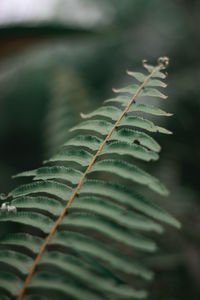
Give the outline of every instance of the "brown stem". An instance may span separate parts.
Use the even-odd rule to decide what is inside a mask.
[[[97,158],[100,154],[106,142],[108,141],[117,125],[118,125],[123,117],[129,109],[131,105],[142,89],[147,83],[152,76],[157,72],[164,68],[164,66],[163,62],[160,62],[158,66],[154,68],[150,75],[149,75],[139,87],[134,95],[133,95],[128,104],[117,120],[100,146],[98,150],[89,164],[86,170],[80,180],[72,195],[71,195],[67,204],[61,213],[59,217],[52,228],[49,234],[45,240],[32,266],[30,269],[29,273],[26,278],[22,288],[20,290],[19,297],[18,295],[17,300],[21,300],[22,299],[25,292],[27,286],[30,282],[35,271],[38,263],[39,263],[44,252],[46,248],[57,228],[62,221],[67,211],[70,207],[73,201],[81,187],[84,180],[86,176],[89,172]]]

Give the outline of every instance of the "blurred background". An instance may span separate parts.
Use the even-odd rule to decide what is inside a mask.
[[[113,96],[112,87],[119,88],[130,82],[125,70],[143,71],[141,61],[145,58],[151,63],[156,63],[158,56],[170,56],[170,61],[167,92],[169,99],[160,101],[159,106],[175,115],[165,121],[157,119],[161,124],[174,132],[173,136],[155,136],[163,148],[160,161],[150,166],[152,172],[162,180],[171,191],[170,197],[159,202],[182,222],[183,228],[178,232],[167,227],[164,237],[157,237],[160,248],[159,254],[143,260],[157,271],[155,280],[151,286],[151,300],[200,300],[200,185],[199,181],[200,167],[200,83],[200,0],[170,0],[166,1],[152,0],[26,0],[0,0],[0,193],[6,193],[21,183],[19,179],[12,180],[11,176],[19,172],[39,167],[43,161],[55,153],[57,147],[67,139],[68,129],[80,120],[80,112],[89,112],[101,105],[104,100]],[[61,122],[60,117],[65,112],[66,118]]]

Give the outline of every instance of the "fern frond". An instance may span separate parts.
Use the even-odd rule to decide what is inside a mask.
[[[139,186],[163,196],[168,196],[168,191],[161,182],[136,164],[140,161],[144,163],[158,160],[161,147],[147,132],[158,132],[170,135],[170,131],[157,125],[145,118],[137,116],[136,112],[161,116],[170,116],[171,114],[148,104],[136,103],[135,98],[142,96],[158,97],[164,99],[168,98],[162,93],[153,87],[163,87],[167,86],[160,80],[166,77],[162,72],[168,62],[166,58],[162,58],[155,68],[144,63],[145,68],[151,73],[147,75],[134,72],[127,73],[140,82],[114,91],[130,93],[131,97],[122,95],[105,101],[104,106],[88,114],[80,113],[84,121],[71,129],[72,137],[61,147],[59,152],[50,159],[44,162],[45,166],[35,170],[24,172],[15,176],[33,177],[33,182],[19,187],[9,193],[7,201],[13,206],[17,208],[17,212],[1,211],[0,222],[5,223],[10,222],[20,225],[17,233],[8,233],[0,238],[0,291],[5,299],[45,299],[51,297],[58,299],[144,299],[148,293],[140,286],[145,286],[142,280],[151,280],[154,273],[140,262],[140,254],[154,252],[158,247],[152,238],[150,232],[163,233],[164,229],[161,222],[179,228],[180,224],[176,219],[163,209],[149,200],[145,199],[136,192]],[[137,277],[141,279],[139,286]]]
[[[71,70],[70,67],[59,66],[55,71],[50,77],[49,96],[49,100],[47,108],[46,116],[44,124],[44,146],[46,150],[47,158],[51,157],[53,155],[57,152],[57,148],[65,142],[69,135],[68,129],[75,125],[79,120],[79,114],[80,110],[87,110],[89,106],[88,104],[89,94],[85,88],[83,83],[81,79],[78,74]],[[86,100],[79,102],[79,107],[77,104],[79,97]]]

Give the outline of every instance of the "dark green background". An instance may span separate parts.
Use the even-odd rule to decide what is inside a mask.
[[[94,19],[93,25],[88,26],[87,22],[73,22],[66,17],[66,22],[61,22],[55,12],[55,17],[35,22],[26,22],[10,23],[0,27],[0,193],[7,193],[23,181],[12,180],[11,176],[21,171],[39,167],[44,159],[48,158],[68,134],[66,130],[80,120],[79,112],[88,112],[99,106],[107,98],[113,95],[111,87],[120,87],[130,82],[124,70],[142,71],[141,60],[146,57],[150,63],[155,63],[159,56],[170,56],[170,61],[167,93],[170,99],[160,101],[160,106],[175,115],[167,120],[158,119],[160,123],[174,132],[173,136],[156,136],[163,148],[160,161],[150,166],[152,172],[161,179],[171,191],[170,198],[162,200],[164,206],[182,221],[183,227],[180,233],[167,228],[163,238],[157,237],[161,249],[159,255],[151,258],[144,258],[158,272],[152,287],[152,300],[200,300],[200,205],[199,201],[200,145],[200,57],[200,2],[196,0],[125,0],[91,1],[83,0],[79,3],[96,6],[103,17],[102,22]],[[56,108],[63,100],[67,101],[65,108],[67,116],[65,124],[59,124],[59,117],[56,113]],[[58,2],[58,14],[62,8]],[[90,23],[90,14],[87,21]]]

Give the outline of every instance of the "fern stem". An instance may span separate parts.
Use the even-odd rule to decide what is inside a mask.
[[[86,170],[80,180],[72,195],[70,197],[65,207],[58,218],[44,242],[26,278],[23,285],[17,298],[17,300],[21,300],[23,297],[27,286],[30,282],[38,264],[39,263],[44,252],[49,242],[51,241],[52,237],[57,229],[57,228],[62,221],[67,211],[70,207],[73,201],[81,187],[84,180],[87,175],[91,169],[97,158],[100,154],[105,144],[109,139],[121,120],[128,111],[131,105],[139,94],[140,92],[145,86],[154,74],[167,66],[168,62],[168,58],[159,58],[158,61],[158,66],[154,68],[150,74],[148,75],[144,81],[139,87],[135,93],[130,100],[128,104],[115,123],[108,133],[108,134],[93,157]]]

